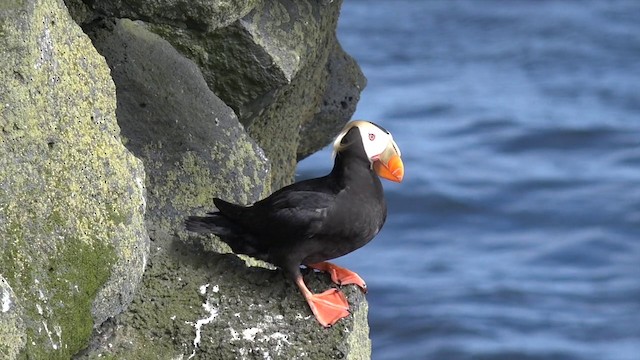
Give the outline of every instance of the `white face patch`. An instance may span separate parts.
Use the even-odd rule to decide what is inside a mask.
[[[354,127],[357,127],[360,133],[364,149],[368,157],[372,162],[390,146],[393,147],[397,154],[400,156],[400,152],[390,133],[378,126],[367,121],[354,121],[347,124],[341,132],[336,138],[334,142],[334,150],[333,157],[339,151],[340,151],[342,138]]]
[[[364,148],[368,158],[372,160],[382,153],[388,146],[390,141],[393,141],[392,136],[376,126],[368,123],[364,123],[358,127],[360,131],[361,136]]]

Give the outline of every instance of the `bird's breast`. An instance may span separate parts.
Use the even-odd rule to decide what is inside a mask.
[[[386,206],[382,197],[375,197],[367,196],[357,193],[355,194],[348,194],[337,201],[335,206],[328,212],[324,226],[325,233],[330,234],[338,241],[346,246],[350,246],[352,251],[362,246],[371,240],[379,231],[383,225],[386,217]]]

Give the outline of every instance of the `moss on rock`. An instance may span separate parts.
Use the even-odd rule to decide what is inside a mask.
[[[148,242],[143,222],[143,172],[141,163],[121,145],[115,115],[115,89],[109,75],[109,69],[78,26],[71,20],[61,0],[23,1],[0,9],[0,100],[2,105],[0,115],[0,272],[13,291],[16,303],[22,310],[25,342],[13,344],[3,337],[0,342],[13,355],[17,345],[21,355],[29,358],[66,359],[85,346],[94,326],[119,312],[127,305],[141,276]],[[0,329],[4,326],[4,318],[0,317]]]
[[[326,91],[330,78],[327,63],[337,41],[335,34],[341,1],[328,2],[279,0],[275,2],[265,2],[242,19],[241,25],[251,34],[254,41],[268,52],[277,66],[284,74],[287,84],[278,88],[268,95],[271,99],[270,103],[258,111],[253,111],[253,116],[243,120],[247,127],[247,131],[260,145],[278,172],[272,174],[273,187],[281,187],[293,181],[298,151],[301,143],[306,147],[320,148],[328,143],[324,137],[317,143],[317,137],[301,132],[303,125],[313,121],[322,105],[331,106],[333,102],[325,100],[327,96]],[[344,123],[350,118],[351,113],[336,113],[342,117],[331,120]],[[288,133],[286,139],[282,139],[281,133]],[[328,137],[333,137],[336,133],[329,133]],[[341,72],[333,76],[344,76]]]
[[[26,344],[26,334],[22,308],[18,305],[15,293],[5,278],[0,274],[0,358],[7,359],[15,359]]]
[[[334,34],[342,1],[288,0],[200,1],[170,0],[159,2],[147,0],[90,2],[89,7],[95,12],[93,17],[86,14],[85,7],[77,0],[65,0],[73,5],[77,20],[82,23],[98,17],[127,18],[143,21],[148,29],[169,42],[182,54],[196,63],[209,87],[226,105],[230,106],[272,163],[271,181],[274,188],[279,188],[293,181],[296,161],[325,146],[352,115],[365,81],[356,63],[342,51]]]
[[[337,43],[335,32],[341,1],[330,2],[279,0],[251,2],[252,11],[232,12],[229,16],[233,21],[218,27],[175,24],[156,17],[133,17],[143,20],[150,31],[160,35],[199,66],[208,85],[220,99],[232,108],[250,135],[265,152],[272,165],[271,180],[275,189],[293,181],[297,154],[305,155],[324,146],[339,128],[338,124],[344,124],[353,113],[363,78],[355,62],[328,62],[331,54],[343,54]],[[312,131],[319,128],[327,133],[322,135]],[[312,130],[299,135],[303,127]],[[123,11],[110,11],[109,14],[121,14]],[[233,17],[242,13],[242,17]]]
[[[297,287],[280,272],[256,267],[248,267],[234,255],[223,255],[204,252],[199,248],[191,248],[176,240],[170,248],[161,250],[152,258],[144,278],[142,287],[127,312],[102,328],[90,349],[77,359],[115,358],[120,359],[164,359],[168,358],[239,359],[345,359],[361,360],[370,358],[370,345],[366,324],[366,304],[363,294],[354,286],[347,286],[342,289],[348,297],[353,314],[329,329],[322,328],[315,320]],[[321,292],[331,286],[328,275],[311,272],[305,272],[305,280],[312,291]]]
[[[302,145],[307,152],[331,134],[309,136],[309,131],[332,132],[320,122],[343,123],[353,110],[335,111],[350,93],[339,80],[344,72],[357,75],[349,59],[335,65],[342,52],[336,50],[335,29],[340,2],[279,0],[275,1],[94,1],[66,0],[111,69],[112,74],[66,13],[61,0],[3,2],[0,6],[0,130],[0,353],[0,357],[114,359],[216,358],[277,359],[335,358],[366,359],[370,353],[365,297],[352,286],[344,287],[354,314],[327,330],[317,324],[298,289],[278,271],[254,260],[213,253],[229,251],[212,237],[188,235],[183,228],[183,217],[212,210],[212,196],[247,204],[269,194],[273,179],[278,187],[290,181]],[[318,292],[332,285],[326,275],[308,272],[304,275],[311,289]],[[145,221],[152,238],[152,250],[149,255],[143,219],[146,186],[148,210]],[[86,343],[93,326],[93,336],[88,348],[76,354]],[[195,62],[186,60],[159,33]],[[146,178],[140,163],[121,144],[144,161]],[[148,265],[140,286],[136,287],[144,266]],[[219,97],[224,98],[241,116],[237,116]],[[117,314],[133,296],[127,311]],[[111,76],[116,86],[117,108]],[[116,19],[124,16],[143,21]],[[10,304],[5,312],[5,293]]]
[[[128,311],[98,329],[91,345],[79,358],[111,357],[121,359],[187,357],[226,359],[239,358],[264,358],[264,353],[276,358],[306,358],[300,353],[321,358],[342,358],[353,352],[348,339],[355,325],[349,318],[328,331],[317,325],[296,287],[277,270],[249,266],[234,255],[222,255],[214,253],[228,251],[211,237],[187,235],[183,228],[183,217],[212,210],[212,196],[218,196],[242,203],[249,203],[267,195],[270,189],[269,165],[261,150],[246,134],[234,113],[211,92],[195,64],[181,56],[164,40],[149,31],[144,23],[127,20],[93,23],[87,30],[98,49],[109,63],[118,92],[118,119],[129,148],[144,160],[147,172],[148,207],[147,222],[152,239],[152,252],[142,285]],[[310,273],[307,278],[317,291],[329,285],[327,276]],[[357,292],[348,292],[355,308],[361,309],[362,295]],[[367,327],[366,321],[358,316],[358,327]],[[367,346],[366,334],[359,342]],[[187,244],[198,244],[194,250]]]
[[[134,20],[152,21],[158,24],[166,24],[176,28],[191,28],[203,31],[208,31],[226,26],[247,14],[260,0],[165,0],[161,1],[153,0],[111,0],[109,1],[93,1],[89,2],[92,8],[99,13],[114,18],[126,18]],[[81,0],[66,0],[71,3]]]
[[[184,234],[183,222],[186,215],[210,211],[213,207],[212,197],[216,196],[242,203],[250,203],[270,193],[269,165],[260,148],[247,136],[233,111],[210,91],[196,65],[178,53],[169,43],[147,29],[143,24],[124,19],[113,22],[94,23],[87,29],[96,47],[105,57],[110,67],[117,88],[118,110],[118,121],[127,140],[126,146],[144,161],[147,173],[148,209],[146,222],[152,238],[160,246],[165,246],[178,234]]]

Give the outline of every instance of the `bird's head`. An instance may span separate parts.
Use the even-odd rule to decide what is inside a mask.
[[[333,146],[333,157],[352,144],[342,141],[350,131],[358,131],[365,153],[371,164],[372,169],[381,177],[396,182],[401,182],[404,174],[404,168],[403,163],[400,157],[401,153],[391,134],[387,130],[376,124],[366,121],[360,120],[349,122],[338,135],[335,140]]]

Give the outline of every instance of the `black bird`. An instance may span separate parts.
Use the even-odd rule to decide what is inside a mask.
[[[328,272],[336,284],[356,284],[366,291],[366,284],[357,274],[326,261],[349,253],[367,244],[379,231],[386,219],[386,207],[381,183],[378,176],[397,182],[403,181],[404,169],[399,150],[390,133],[382,127],[367,121],[353,121],[346,125],[334,142],[334,167],[328,175],[295,183],[280,189],[266,198],[248,206],[236,205],[217,198],[213,200],[218,210],[204,217],[192,216],[185,221],[187,230],[195,232],[216,234],[231,247],[235,253],[245,254],[271,263],[282,269],[297,285],[304,296],[316,318],[323,326],[328,327],[349,314],[347,299],[338,289],[333,288],[319,294],[313,294],[306,286],[300,271],[300,265]]]

